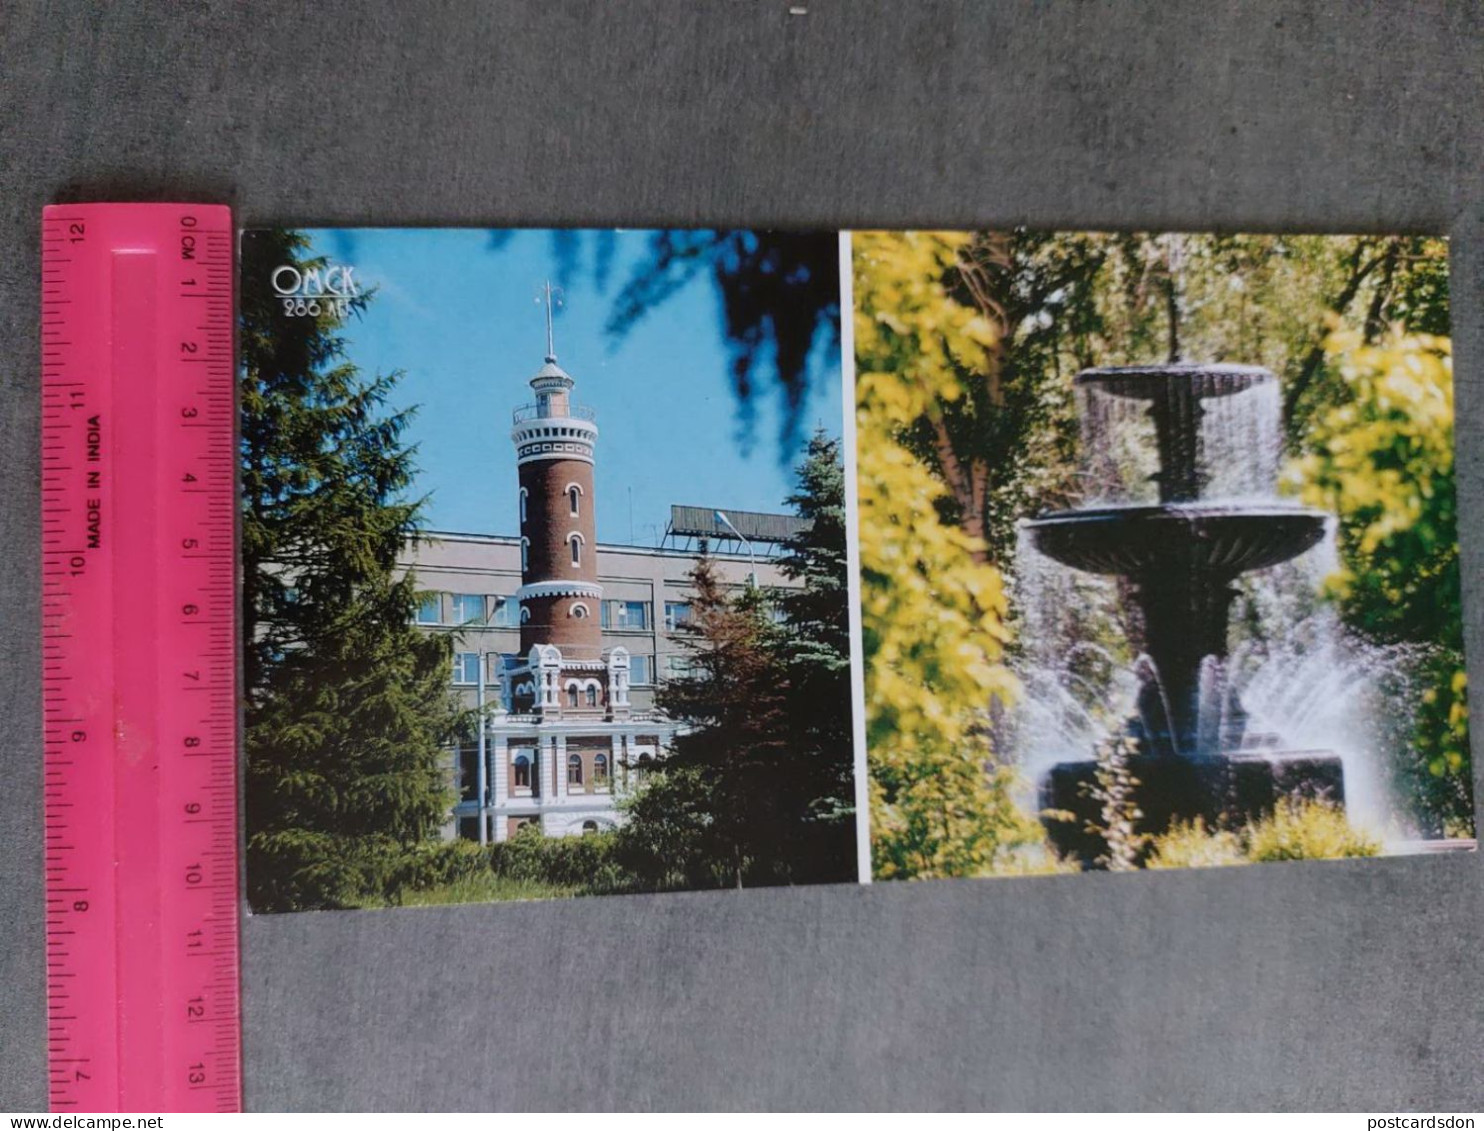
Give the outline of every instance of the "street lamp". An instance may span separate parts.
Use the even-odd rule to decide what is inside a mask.
[[[756,587],[756,564],[753,543],[739,531],[723,512],[716,510],[714,514],[714,520],[723,525],[747,546],[750,563],[750,572],[748,576],[748,585]]]

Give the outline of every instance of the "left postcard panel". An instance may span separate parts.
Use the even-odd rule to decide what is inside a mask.
[[[247,894],[253,912],[415,905],[858,880],[844,474],[838,235],[741,231],[529,231],[270,228],[242,232],[239,328]]]

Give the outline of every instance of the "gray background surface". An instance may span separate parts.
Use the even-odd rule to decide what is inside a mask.
[[[1469,640],[1479,681],[1484,332],[1484,10],[1477,4],[1005,3],[808,0],[802,17],[781,1],[300,4],[43,4],[0,4],[0,796],[0,1110],[45,1105],[37,542],[39,209],[47,200],[161,195],[231,201],[243,223],[1037,225],[1452,231]],[[1484,1106],[1484,860],[1475,855],[1135,876],[960,882],[262,918],[245,923],[247,1099],[253,1109],[562,1107],[1473,1108]]]

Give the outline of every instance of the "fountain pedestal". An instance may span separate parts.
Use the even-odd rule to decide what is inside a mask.
[[[1158,836],[1177,821],[1201,820],[1208,830],[1241,825],[1270,814],[1285,799],[1319,800],[1344,804],[1343,773],[1339,757],[1327,751],[1279,753],[1239,753],[1203,759],[1174,758],[1140,754],[1127,758],[1128,771],[1137,783],[1133,793],[1141,816],[1136,822],[1137,832]],[[1063,854],[1090,863],[1108,850],[1100,829],[1105,822],[1099,801],[1093,797],[1098,767],[1096,760],[1060,763],[1048,772],[1041,787],[1042,820],[1054,845]]]
[[[1275,384],[1273,374],[1254,366],[1166,366],[1087,370],[1078,376],[1077,385],[1127,404],[1139,404],[1150,421],[1158,458],[1158,504],[1084,508],[1045,515],[1027,524],[1035,547],[1052,559],[1078,570],[1124,578],[1137,610],[1149,672],[1129,731],[1139,749],[1129,760],[1141,833],[1159,833],[1175,821],[1200,819],[1210,828],[1245,822],[1270,811],[1286,796],[1344,801],[1340,759],[1327,751],[1275,751],[1246,735],[1246,714],[1226,675],[1228,622],[1239,576],[1287,562],[1321,542],[1329,518],[1324,512],[1267,498],[1207,499],[1212,476],[1205,452],[1206,403]],[[1067,815],[1045,818],[1052,840],[1061,851],[1090,861],[1103,851],[1102,837],[1087,827],[1102,824],[1101,804],[1091,796],[1098,766],[1094,760],[1056,764],[1042,783],[1042,806]]]

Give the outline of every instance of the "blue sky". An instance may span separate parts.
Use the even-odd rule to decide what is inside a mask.
[[[315,253],[353,267],[359,286],[379,288],[364,318],[346,324],[350,358],[368,374],[401,369],[405,374],[394,395],[394,407],[420,406],[408,438],[418,445],[419,489],[428,494],[427,525],[436,530],[504,534],[517,531],[517,475],[510,432],[511,409],[534,398],[527,382],[543,362],[546,324],[537,293],[547,278],[564,292],[554,318],[557,360],[576,380],[575,399],[596,408],[600,432],[596,472],[598,535],[601,541],[653,545],[663,532],[671,503],[778,512],[794,484],[779,456],[779,417],[770,387],[762,390],[751,451],[742,451],[715,288],[708,277],[698,279],[653,311],[618,342],[603,332],[615,294],[646,245],[647,232],[620,233],[606,292],[596,290],[590,265],[561,278],[549,231],[518,232],[498,247],[488,231],[471,229],[311,230]],[[806,436],[817,424],[838,437],[843,419],[838,358],[812,384],[804,418]]]

